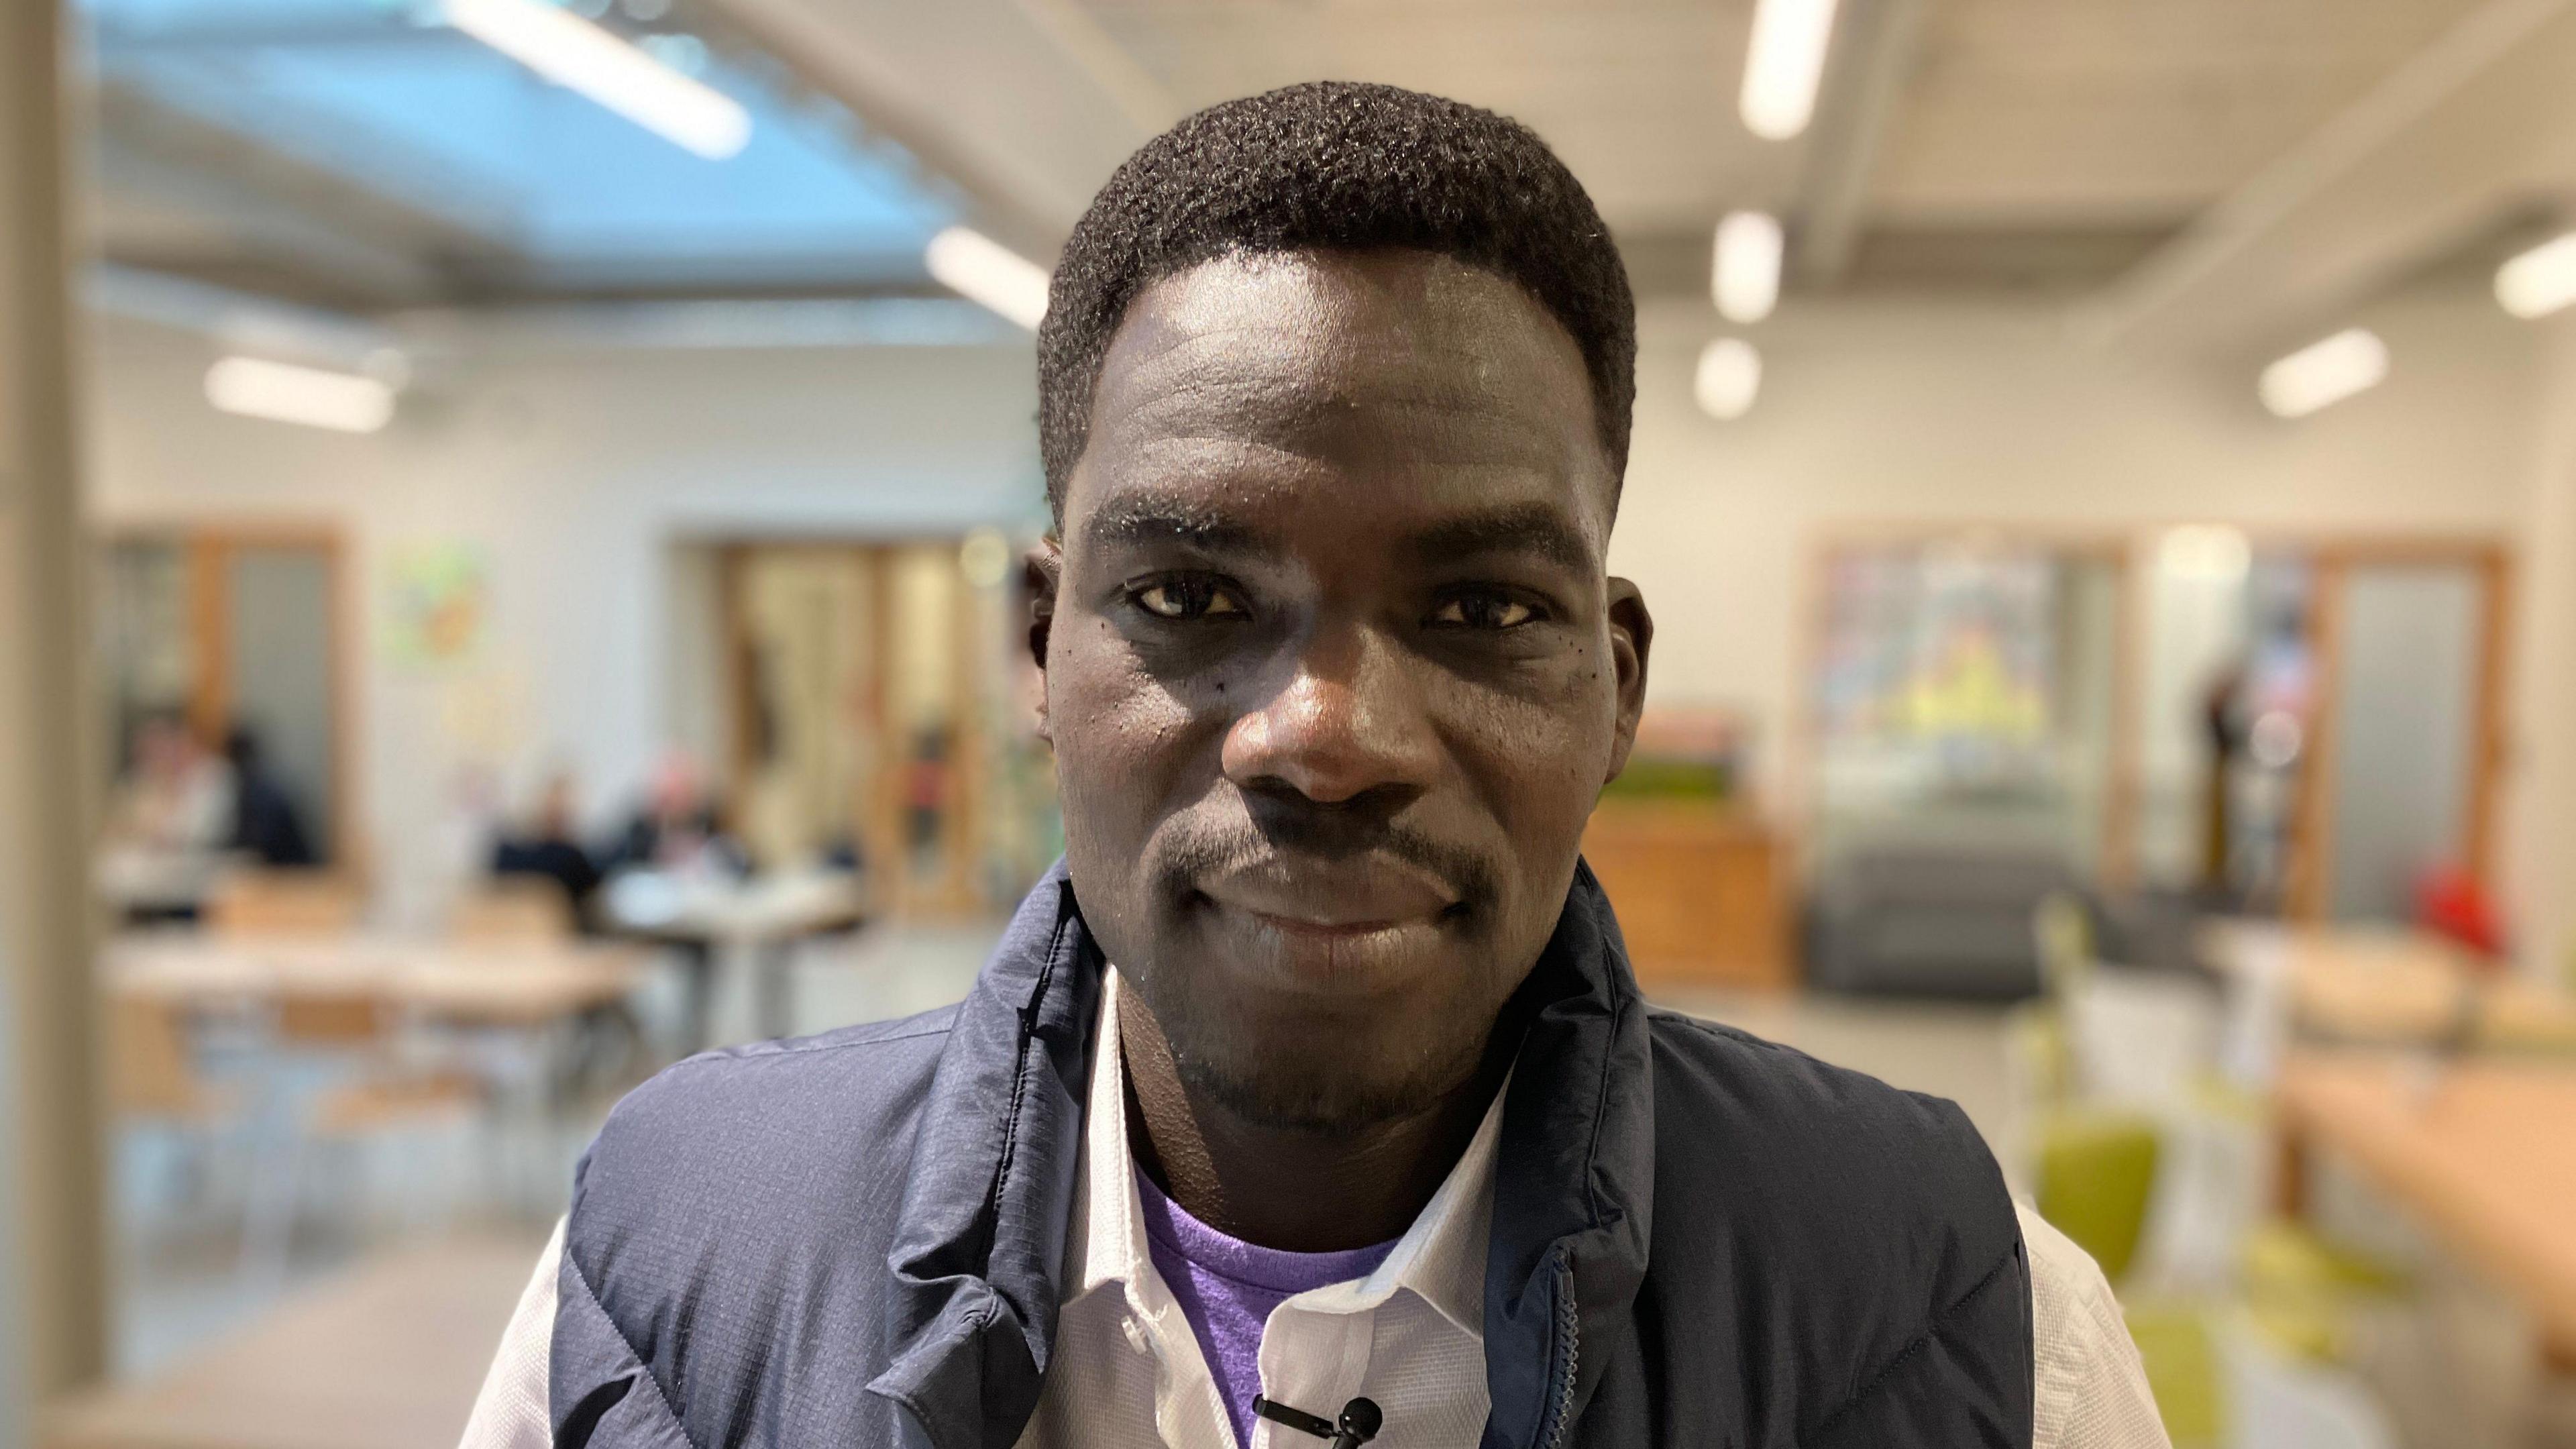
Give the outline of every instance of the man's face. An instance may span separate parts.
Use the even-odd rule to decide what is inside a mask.
[[[1189,1085],[1255,1122],[1316,1130],[1343,1130],[1418,1110],[1473,1074],[1501,1005],[1530,969],[1559,916],[1590,807],[1625,759],[1641,704],[1650,624],[1633,587],[1603,573],[1615,488],[1580,352],[1551,315],[1509,281],[1441,257],[1392,251],[1227,257],[1159,281],[1134,299],[1098,376],[1088,445],[1066,488],[1059,550],[1038,558],[1058,579],[1042,654],[1074,890],[1102,947],[1153,1011]]]

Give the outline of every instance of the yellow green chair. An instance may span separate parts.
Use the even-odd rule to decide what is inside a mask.
[[[2123,1314],[2171,1444],[2177,1449],[2212,1449],[2224,1442],[2228,1421],[2223,1376],[2211,1326],[2210,1306],[2183,1300],[2142,1299],[2123,1303]]]
[[[2133,1266],[2143,1236],[2161,1149],[2158,1124],[2140,1113],[2066,1108],[2050,1115],[2037,1133],[2037,1209],[2042,1217],[2091,1255],[2115,1287]],[[2220,1370],[2205,1306],[2183,1300],[2123,1299],[2123,1312],[2169,1437],[2177,1449],[2218,1445],[2227,1423]]]
[[[2037,1207],[2041,1215],[2090,1254],[2108,1279],[2116,1283],[2127,1273],[2142,1238],[2160,1151],[2160,1135],[2153,1119],[2131,1112],[2069,1108],[2052,1113],[2038,1135]]]
[[[2049,1000],[2062,1005],[2079,990],[2097,962],[2097,945],[2091,916],[2081,897],[2059,890],[2045,896],[2034,910],[2032,928],[2043,993]]]
[[[2249,1236],[2239,1262],[2244,1294],[2254,1324],[2283,1350],[2319,1363],[2345,1361],[2351,1357],[2358,1309],[2370,1301],[2385,1299],[2404,1291],[2409,1284],[2402,1270],[2362,1252],[2327,1239],[2305,1223],[2278,1218],[2261,1224]]]
[[[2048,1115],[2037,1134],[2037,1208],[2043,1217],[2090,1254],[2116,1288],[2129,1274],[2143,1239],[2161,1151],[2160,1126],[2144,1113],[2064,1107]],[[2304,1224],[2275,1219],[2252,1233],[2240,1259],[2243,1307],[2256,1329],[2288,1351],[2314,1361],[2340,1361],[2351,1349],[2355,1308],[2367,1299],[2403,1289],[2403,1276],[2383,1263],[2323,1238]],[[2227,1425],[2227,1407],[2212,1325],[2220,1304],[2184,1298],[2123,1293],[2123,1314],[2175,1449],[2220,1443]]]

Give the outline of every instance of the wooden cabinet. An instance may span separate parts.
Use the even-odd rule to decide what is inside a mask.
[[[1709,986],[1784,989],[1796,983],[1787,930],[1783,852],[1772,829],[1749,813],[1700,802],[1610,801],[1597,808],[1585,832],[1584,854],[1614,904],[1638,979],[1647,990]]]

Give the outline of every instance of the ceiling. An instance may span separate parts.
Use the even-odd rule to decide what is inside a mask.
[[[1943,0],[1931,5],[1870,193],[1872,216],[1894,224],[2015,227],[2177,226],[2245,181],[2379,83],[2407,59],[2476,7],[2477,0]]]
[[[1915,12],[1887,115],[1887,135],[1866,194],[1870,216],[1899,224],[2025,229],[2036,223],[2079,227],[2177,225],[2319,125],[2475,5],[2475,0],[1944,0],[1901,7],[1852,3],[1837,41],[1846,59],[1899,9]],[[1748,0],[1080,0],[1088,12],[1185,109],[1316,75],[1381,80],[1473,100],[1527,120],[1558,147],[1623,232],[1703,227],[1730,206],[1791,204],[1808,147],[1763,142],[1744,130],[1733,111],[1752,8]],[[1855,77],[1845,69],[1835,99],[1849,105]]]
[[[1345,75],[1437,90],[1517,115],[1548,137],[1597,197],[1645,292],[1704,289],[1709,228],[1734,206],[1778,209],[1792,234],[1791,294],[1858,288],[2032,293],[2066,300],[2090,336],[2153,344],[2254,346],[2321,324],[2358,301],[2576,201],[2576,94],[2576,0],[1842,0],[1817,123],[1788,144],[1756,140],[1733,114],[1752,0],[942,0],[719,0],[727,13],[961,182],[981,223],[1037,256],[1049,253],[1101,179],[1141,140],[1195,106],[1303,78]]]
[[[137,264],[358,308],[612,296],[859,295],[922,290],[920,240],[959,216],[1035,257],[1049,256],[1094,189],[1139,142],[1197,106],[1309,77],[1369,78],[1450,94],[1521,117],[1548,138],[1593,192],[1646,293],[1704,290],[1710,227],[1736,206],[1780,211],[1792,234],[1791,290],[2013,291],[2068,299],[2102,338],[2196,344],[2294,331],[2576,199],[2576,0],[1843,0],[1817,123],[1786,144],[1753,138],[1734,112],[1753,0],[705,0],[648,25],[608,12],[630,34],[683,28],[707,40],[708,79],[755,109],[754,146],[729,162],[700,162],[389,0],[85,0],[98,24],[103,235],[110,253]]]

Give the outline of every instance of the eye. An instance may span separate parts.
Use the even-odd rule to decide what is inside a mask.
[[[1453,596],[1441,602],[1428,621],[1434,626],[1497,631],[1510,629],[1534,621],[1539,612],[1529,604],[1504,593],[1493,591],[1475,591]]]
[[[1180,621],[1248,615],[1248,608],[1226,587],[1210,577],[1180,576],[1155,580],[1133,590],[1131,596],[1139,608],[1159,618]]]

